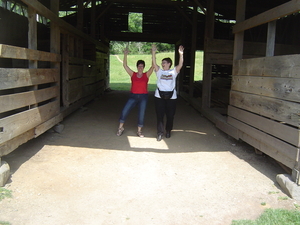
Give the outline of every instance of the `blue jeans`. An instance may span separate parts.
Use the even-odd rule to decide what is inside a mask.
[[[138,127],[143,127],[144,125],[144,120],[146,108],[148,100],[148,94],[135,94],[131,93],[129,98],[122,111],[119,121],[120,123],[124,123],[128,115],[132,109],[136,106],[138,106]]]

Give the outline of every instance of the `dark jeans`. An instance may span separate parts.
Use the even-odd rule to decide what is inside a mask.
[[[164,117],[166,114],[166,125],[165,129],[168,133],[169,132],[173,129],[173,122],[176,110],[176,99],[169,99],[167,100],[155,97],[155,105],[157,120],[157,133],[158,135],[162,135],[164,132]]]
[[[120,123],[124,123],[130,111],[137,105],[138,107],[138,127],[143,127],[145,114],[148,98],[148,94],[135,94],[131,93],[129,98],[127,102],[122,111],[119,121]]]

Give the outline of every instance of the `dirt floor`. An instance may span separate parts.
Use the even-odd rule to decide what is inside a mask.
[[[129,92],[112,91],[102,96],[69,116],[63,121],[64,129],[62,133],[57,133],[51,130],[37,138],[28,142],[2,159],[11,166],[11,176],[5,188],[12,190],[13,197],[0,201],[0,221],[7,221],[14,225],[64,225],[68,224],[135,225],[196,225],[231,224],[232,220],[247,219],[255,219],[267,208],[295,209],[295,205],[300,203],[286,197],[277,184],[275,179],[277,174],[286,172],[278,164],[265,155],[257,155],[251,146],[227,136],[183,100],[179,98],[173,133],[170,139],[164,139],[160,142],[156,142],[156,127],[153,94],[150,95],[144,130],[145,138],[136,137],[137,110],[132,111],[125,125],[125,132],[121,137],[117,137],[118,118],[128,96]]]

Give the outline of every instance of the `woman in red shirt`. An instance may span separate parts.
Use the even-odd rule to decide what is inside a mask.
[[[124,124],[127,117],[130,111],[136,106],[138,106],[138,128],[137,135],[140,137],[144,137],[142,132],[142,128],[144,125],[144,117],[148,100],[148,82],[149,78],[153,71],[153,65],[147,72],[143,72],[146,63],[142,60],[138,60],[136,66],[137,64],[137,72],[135,72],[128,67],[127,63],[128,47],[124,51],[123,67],[131,78],[131,91],[130,96],[122,111],[119,121],[120,122],[119,127],[117,132],[117,136],[121,136],[124,131]]]

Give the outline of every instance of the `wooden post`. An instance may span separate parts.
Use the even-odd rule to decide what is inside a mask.
[[[28,48],[30,49],[37,50],[37,24],[36,17],[37,15],[35,9],[29,6],[28,9]],[[29,60],[29,68],[38,68],[38,61],[36,60]],[[38,86],[37,85],[33,85],[31,89],[32,90],[37,90],[38,88]],[[27,106],[30,108],[28,109],[37,107],[37,104]]]
[[[66,109],[69,105],[68,95],[69,89],[68,91],[69,72],[69,63],[70,45],[70,39],[69,34],[63,34],[62,41],[62,85],[62,104]]]
[[[243,59],[243,53],[244,35],[244,31],[242,31],[235,34],[234,43],[233,60]],[[238,2],[237,0],[236,20],[236,24],[245,20],[245,16],[246,0],[240,0]]]
[[[211,94],[211,88],[212,68],[212,64],[210,63],[206,63],[206,51],[207,43],[208,39],[212,39],[214,34],[214,0],[208,0],[207,4],[207,9],[205,25],[204,49],[204,56],[203,71],[202,92],[202,108],[210,108]]]
[[[83,0],[77,0],[77,7],[78,5],[77,11],[78,9],[77,14],[77,29],[81,31],[83,31],[83,18],[84,20],[83,15]]]
[[[96,28],[96,2],[97,1],[93,0],[90,2],[92,3],[91,10],[91,28],[90,32],[92,37],[95,38],[96,38],[95,32]]]
[[[29,6],[28,9],[28,48],[30,49],[37,50],[37,29],[36,12],[33,8]],[[37,61],[29,61],[29,68],[37,68]]]
[[[266,47],[266,56],[274,56],[275,45],[276,29],[276,20],[269,22],[268,25],[267,42]]]
[[[194,8],[193,12],[192,37],[191,49],[190,64],[190,69],[189,92],[189,96],[192,97],[193,97],[194,89],[194,79],[195,65],[195,61],[196,53],[195,55],[196,50],[197,38],[197,14],[198,14],[196,5]]]
[[[58,25],[59,24],[53,23],[55,22],[50,22],[50,52],[58,54],[60,54],[60,29]],[[58,16],[59,8],[59,0],[52,0],[51,3],[50,7],[52,12],[56,15]],[[58,73],[57,76],[60,76],[60,62],[54,62],[56,63],[52,63],[51,67],[53,68],[57,68],[58,69]],[[57,85],[60,87],[60,80],[62,79],[58,79]],[[57,100],[59,105],[60,105],[60,99],[59,97],[55,100]],[[60,94],[61,96],[61,91]]]

